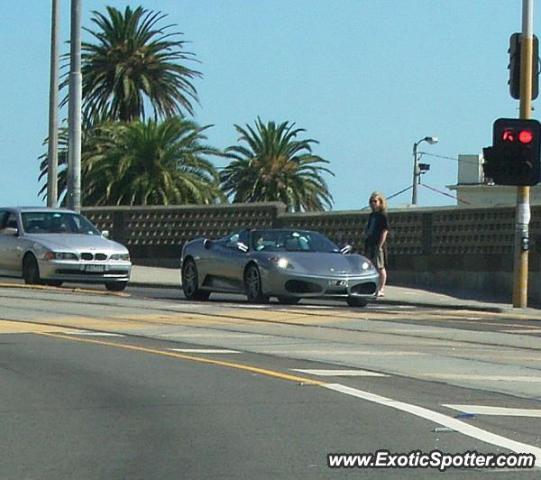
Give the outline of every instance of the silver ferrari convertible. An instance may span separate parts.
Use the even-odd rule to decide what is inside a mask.
[[[180,267],[183,292],[188,300],[207,300],[211,292],[244,293],[251,303],[264,303],[275,296],[280,303],[295,304],[302,298],[335,297],[345,299],[350,306],[365,306],[369,300],[374,299],[378,288],[379,276],[371,262],[363,256],[351,253],[351,247],[347,246],[341,249],[322,234],[311,231],[288,229],[268,229],[264,230],[242,230],[219,240],[197,239],[186,243],[182,250]]]

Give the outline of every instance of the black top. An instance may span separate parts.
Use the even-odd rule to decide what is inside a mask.
[[[373,212],[369,214],[366,230],[366,235],[365,246],[372,246],[377,245],[381,237],[382,232],[385,230],[389,230],[388,218],[386,214],[381,212]]]

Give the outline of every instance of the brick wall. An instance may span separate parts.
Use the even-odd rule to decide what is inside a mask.
[[[480,289],[497,293],[510,291],[512,282],[515,209],[510,207],[470,208],[442,207],[438,208],[394,209],[389,211],[391,230],[389,241],[389,277],[391,282],[471,289]],[[86,208],[82,210],[101,230],[109,230],[112,238],[125,244],[129,249],[135,264],[177,267],[181,248],[184,242],[199,237],[218,238],[238,229],[247,228],[295,227],[320,231],[340,245],[350,244],[362,252],[363,235],[369,210],[323,212],[315,213],[287,213],[284,205],[279,203],[255,203],[247,204],[200,206]],[[541,301],[541,290],[538,286],[541,269],[540,261],[541,239],[541,207],[533,207],[530,228],[532,244],[530,259],[530,296],[537,301]]]

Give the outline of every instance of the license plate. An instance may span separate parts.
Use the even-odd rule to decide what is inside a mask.
[[[85,271],[88,272],[105,272],[105,266],[103,265],[86,265],[85,267]]]
[[[329,286],[336,287],[347,287],[348,283],[348,281],[346,280],[329,280],[328,283]]]

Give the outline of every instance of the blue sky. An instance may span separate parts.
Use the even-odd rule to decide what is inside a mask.
[[[168,14],[167,23],[175,23],[201,64],[192,66],[205,75],[195,83],[200,99],[194,118],[202,125],[214,125],[208,130],[209,144],[221,148],[237,143],[236,125],[252,124],[258,116],[264,121],[289,121],[306,130],[306,137],[320,141],[313,151],[329,161],[335,177],[326,177],[335,202],[334,211],[364,208],[371,192],[378,189],[389,196],[411,185],[413,143],[428,134],[440,137],[438,145],[423,144],[420,150],[455,159],[461,153],[478,153],[491,142],[492,122],[499,117],[518,117],[518,102],[510,97],[508,87],[508,46],[510,34],[521,30],[521,0],[149,0],[139,2],[83,0],[83,25],[89,27],[92,10],[104,11],[106,5],[122,8],[141,6]],[[0,205],[44,204],[38,196],[39,155],[46,150],[42,143],[48,128],[50,0],[1,1],[3,27],[0,31],[3,66],[0,82],[1,101],[0,120]],[[451,159],[423,156],[432,169],[422,178],[427,185],[450,194],[445,185],[456,184],[458,162]],[[456,201],[422,187],[419,191],[420,206],[452,205]],[[66,53],[69,36],[70,1],[61,0],[61,49]],[[390,206],[403,206],[411,200],[411,191],[393,199]],[[541,11],[534,11],[534,32],[541,26]],[[226,164],[215,160],[218,167]]]

